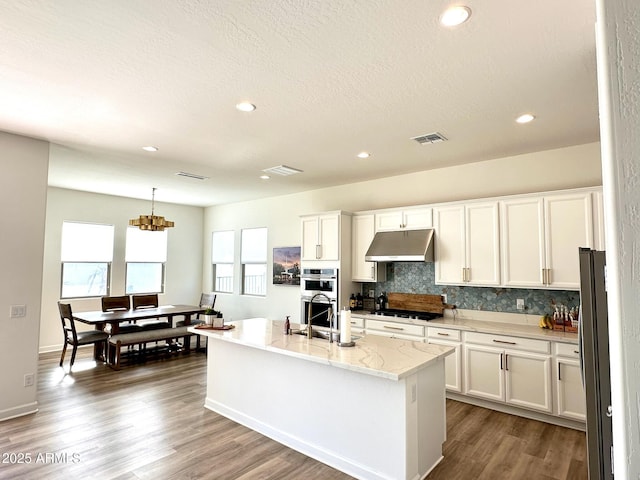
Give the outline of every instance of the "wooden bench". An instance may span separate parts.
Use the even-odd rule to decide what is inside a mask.
[[[190,350],[190,338],[193,334],[187,331],[187,326],[179,327],[154,329],[128,333],[116,334],[111,336],[108,341],[108,351],[109,365],[116,370],[120,370],[121,364],[121,347],[133,345],[145,345],[150,342],[167,341],[178,338],[184,338],[185,348],[186,352]]]

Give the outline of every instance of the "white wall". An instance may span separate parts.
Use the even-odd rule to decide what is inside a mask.
[[[212,289],[210,259],[211,231],[236,229],[236,267],[239,262],[239,231],[243,228],[266,226],[268,230],[268,272],[271,273],[272,247],[301,245],[299,215],[332,210],[358,211],[370,209],[441,202],[522,193],[602,185],[599,143],[588,144],[487,161],[478,163],[434,170],[260,200],[206,208],[205,214],[204,237],[205,248],[203,286],[206,291]],[[299,289],[292,287],[268,285],[266,298],[245,297],[237,294],[240,290],[240,270],[236,269],[235,294],[218,294],[216,308],[222,310],[226,318],[247,318],[255,316],[265,316],[275,319],[283,319],[285,315],[291,315],[292,321],[298,322],[300,315]]]
[[[2,174],[0,178],[0,214],[2,218],[0,260],[2,267],[0,271],[0,366],[0,382],[2,389],[0,396],[0,420],[27,413],[37,410],[36,386],[24,387],[24,374],[37,374],[38,354],[37,340],[41,306],[42,268],[48,168],[49,144],[45,142],[0,132],[0,157],[2,161]],[[9,314],[11,305],[26,305],[26,316],[22,318],[10,318]]]
[[[114,253],[111,276],[111,295],[125,295],[125,237],[129,219],[150,213],[151,201],[82,192],[57,188],[49,188],[46,213],[46,229],[44,255],[42,310],[40,332],[40,352],[60,350],[63,340],[57,305],[60,293],[61,264],[60,259],[62,223],[66,220],[111,224],[115,226]],[[167,255],[165,293],[160,295],[160,304],[197,304],[201,291],[202,265],[203,209],[199,207],[184,206],[157,202],[155,213],[175,222],[176,227],[168,229],[168,251]],[[87,299],[70,299],[73,311],[100,310],[100,298]]]
[[[640,93],[640,2],[636,0],[597,0],[597,23],[598,85],[603,167],[603,183],[607,253],[607,290],[609,313],[609,333],[613,418],[613,454],[615,479],[640,479],[640,377],[637,372],[640,361],[640,323],[638,319],[640,308],[640,191]]]

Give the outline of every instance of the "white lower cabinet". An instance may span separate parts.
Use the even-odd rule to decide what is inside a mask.
[[[507,336],[465,332],[464,359],[464,394],[549,413],[553,412],[551,381],[551,359],[549,342]]]
[[[556,391],[557,413],[559,416],[582,421],[586,421],[586,414],[585,395],[582,383],[582,379],[579,360],[579,352],[576,345],[558,343],[555,345],[556,351],[555,365],[556,369]]]
[[[352,314],[351,319],[351,330],[352,334],[356,334],[361,335],[365,333],[365,319],[362,317],[357,316]]]
[[[436,327],[427,327],[427,343],[455,347],[455,352],[445,357],[445,381],[447,390],[460,393],[462,392],[462,357],[461,334],[460,330],[447,329]]]
[[[425,335],[424,326],[411,324],[380,320],[366,319],[366,334],[371,334],[415,341],[425,341]]]

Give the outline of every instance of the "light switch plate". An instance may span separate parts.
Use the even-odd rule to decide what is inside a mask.
[[[10,318],[21,318],[26,316],[26,305],[11,305],[10,310]]]
[[[525,306],[524,303],[524,299],[517,299],[517,303],[516,308],[519,310],[524,310]]]

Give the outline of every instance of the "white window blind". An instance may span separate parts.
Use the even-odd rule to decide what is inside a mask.
[[[74,222],[63,222],[61,248],[61,262],[111,262],[113,258],[114,226],[108,225]]]
[[[126,262],[157,262],[164,263],[167,259],[167,231],[146,231],[135,228],[128,228],[126,234],[126,249],[125,258]]]
[[[242,229],[241,252],[241,263],[266,263],[267,259],[267,228],[254,228],[252,229]]]
[[[212,263],[234,263],[234,231],[221,231],[212,233]]]

